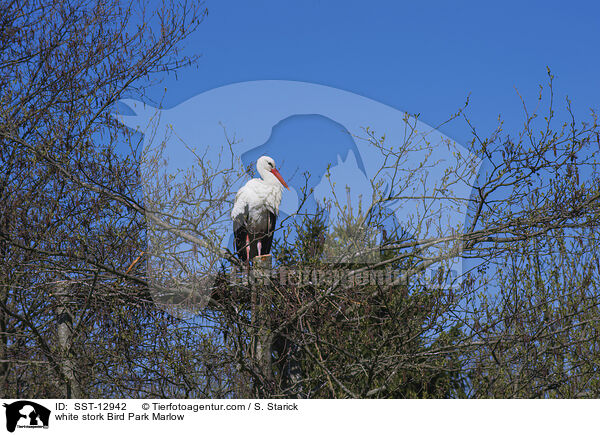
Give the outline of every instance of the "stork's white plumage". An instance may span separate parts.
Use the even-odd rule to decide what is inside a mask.
[[[276,221],[282,196],[282,187],[290,188],[276,169],[274,160],[267,156],[262,156],[257,161],[256,168],[262,179],[255,178],[250,180],[237,192],[231,214],[233,222],[235,239],[235,245],[238,256],[241,260],[247,262],[257,256],[265,255],[270,252]]]

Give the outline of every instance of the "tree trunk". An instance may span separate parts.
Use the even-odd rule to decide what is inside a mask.
[[[69,308],[69,295],[70,285],[66,282],[60,282],[57,288],[57,296],[58,302],[56,310],[57,322],[57,331],[61,365],[61,369],[63,374],[63,390],[65,398],[81,398],[82,396],[79,384],[75,376],[76,368],[75,356],[71,350],[73,327],[73,318]]]
[[[273,382],[272,354],[273,338],[270,315],[272,300],[272,287],[270,279],[270,275],[272,264],[272,259],[271,255],[258,256],[253,259],[252,280],[252,302],[252,325],[254,338],[253,353],[253,361],[255,362],[260,378],[255,384],[255,395],[260,398],[269,397],[272,390]]]

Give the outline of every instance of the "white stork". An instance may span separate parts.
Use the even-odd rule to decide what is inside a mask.
[[[249,264],[249,260],[257,256],[265,255],[270,252],[277,217],[282,196],[282,186],[290,189],[276,168],[274,160],[267,156],[262,156],[257,161],[256,168],[262,179],[255,178],[250,180],[237,192],[231,214],[235,238],[235,247],[239,258]]]

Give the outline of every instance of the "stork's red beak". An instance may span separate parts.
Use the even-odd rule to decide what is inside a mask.
[[[274,169],[271,169],[271,173],[281,182],[283,186],[289,190],[289,188],[287,184],[282,177],[276,168],[272,168]]]

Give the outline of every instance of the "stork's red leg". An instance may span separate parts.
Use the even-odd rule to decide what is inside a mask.
[[[261,256],[261,251],[262,245],[261,247],[261,243],[260,239],[257,243],[258,256]]]
[[[246,252],[247,260],[246,260],[249,265],[250,257],[250,241],[249,236],[250,235],[246,234]]]

